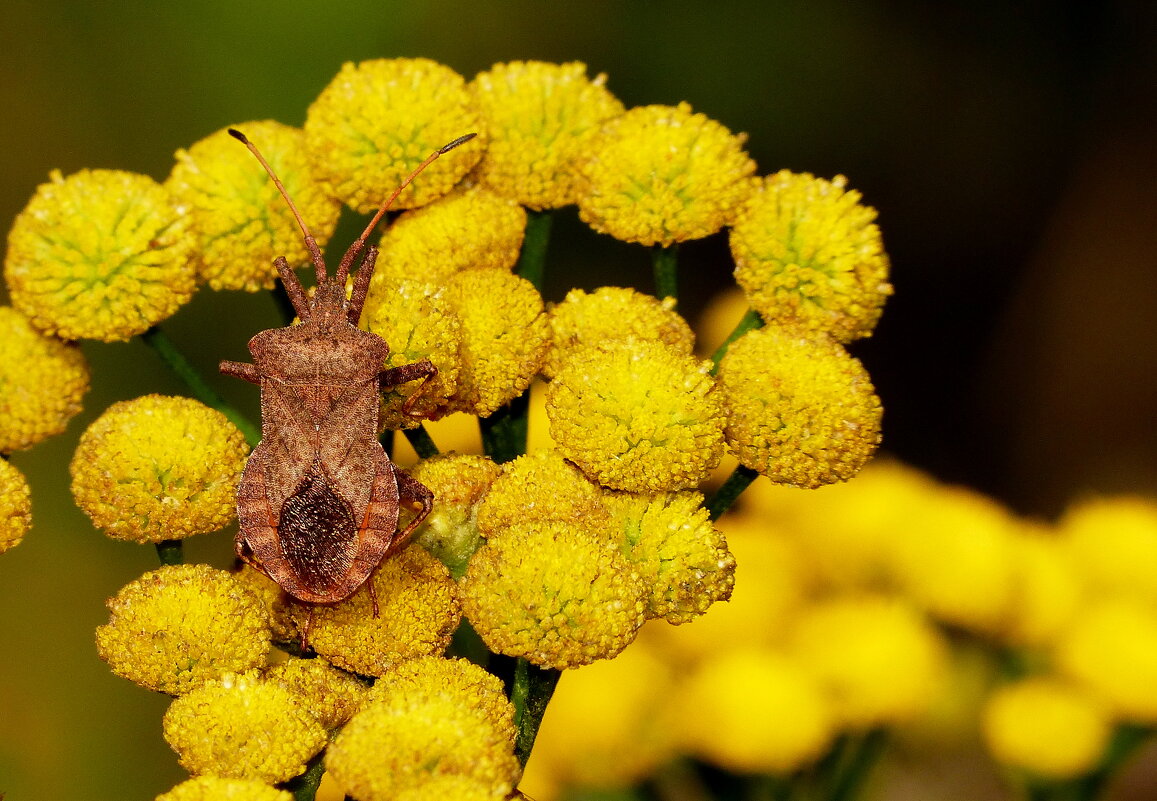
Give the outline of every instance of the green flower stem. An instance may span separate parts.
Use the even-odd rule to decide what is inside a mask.
[[[418,427],[403,430],[404,435],[417,454],[422,460],[440,454],[439,450],[429,433],[423,425]]]
[[[183,545],[182,540],[173,539],[157,542],[155,545],[160,563],[168,566],[175,565],[179,565],[183,563]]]
[[[716,373],[720,363],[732,343],[744,334],[752,330],[763,326],[763,320],[755,310],[749,309],[733,330],[712,356],[714,366],[712,372]]]
[[[830,779],[824,796],[825,801],[851,801],[861,789],[870,771],[879,760],[887,745],[887,732],[883,729],[873,729],[861,735],[845,737],[837,747],[838,751],[830,774],[826,778]]]
[[[252,424],[250,420],[223,400],[219,394],[212,388],[159,326],[153,326],[141,335],[142,340],[153,349],[169,367],[188,387],[196,398],[210,407],[224,414],[243,434],[250,445],[255,447],[261,438],[260,429]]]
[[[323,757],[324,751],[315,755],[308,763],[305,772],[285,783],[284,788],[292,793],[294,801],[314,801],[325,770]]]
[[[673,244],[668,246],[655,246],[652,251],[652,259],[656,296],[661,299],[668,297],[678,298],[677,283],[677,264],[678,244]]]
[[[728,510],[742,493],[759,475],[755,470],[742,466],[737,467],[724,483],[715,493],[706,505],[711,520],[716,521]]]
[[[499,464],[511,461],[526,452],[528,428],[529,389],[521,395],[497,410],[488,417],[479,419],[484,453]]]
[[[528,216],[522,248],[516,270],[517,274],[529,281],[541,292],[545,273],[545,257],[549,242],[553,219],[551,211],[542,211],[528,210]]]
[[[516,660],[510,699],[514,707],[514,721],[516,729],[515,753],[524,768],[527,763],[544,714],[561,674],[561,670],[550,668],[539,668],[521,657]]]

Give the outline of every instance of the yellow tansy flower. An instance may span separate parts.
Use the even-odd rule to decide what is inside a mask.
[[[1109,740],[1112,722],[1104,706],[1081,690],[1052,677],[1038,677],[1000,688],[988,701],[983,714],[983,731],[988,748],[999,763],[1027,770],[1047,779],[1064,779],[1083,775],[1097,766]]]
[[[362,327],[382,337],[391,349],[383,367],[390,368],[428,359],[439,372],[427,382],[414,381],[389,389],[384,398],[380,423],[384,430],[411,428],[421,424],[421,418],[437,418],[458,386],[460,370],[461,324],[445,289],[432,284],[406,279],[389,279],[375,283],[368,296],[361,319]],[[408,414],[403,411],[403,406],[416,392],[418,396]]]
[[[181,211],[189,216],[196,247],[198,277],[213,289],[243,289],[250,292],[272,288],[277,274],[272,262],[284,255],[291,265],[310,264],[310,255],[304,243],[302,232],[276,187],[251,153],[223,129],[176,153],[176,163],[166,183]],[[280,179],[320,246],[324,247],[336,226],[341,207],[311,176],[302,131],[273,121],[257,121],[235,126],[257,145]]]
[[[367,703],[411,704],[419,705],[439,699],[449,700],[477,714],[501,741],[512,744],[515,736],[514,723],[514,708],[508,699],[501,679],[479,666],[465,659],[429,655],[401,661],[382,674],[368,693]]]
[[[83,433],[71,463],[73,497],[97,527],[113,538],[145,543],[180,538],[221,529],[235,517],[235,490],[249,449],[242,434],[220,413],[188,398],[151,395],[113,404]]]
[[[466,454],[448,453],[422,460],[409,471],[411,476],[429,488],[436,499],[433,509],[416,531],[415,538],[419,543],[446,565],[453,577],[458,580],[465,572],[467,563],[482,541],[477,520],[479,502],[498,476],[502,474],[502,468],[486,457]]]
[[[207,775],[194,777],[176,786],[169,791],[158,796],[154,801],[293,801],[293,795],[287,790],[280,790],[262,781],[250,779],[225,778]]]
[[[444,283],[453,273],[470,269],[511,269],[518,260],[528,217],[522,206],[483,187],[475,186],[461,191],[455,191],[424,206],[401,214],[382,235],[375,280],[411,278],[434,283]]]
[[[34,328],[22,314],[10,307],[0,306],[0,454],[27,448],[49,437],[64,432],[68,422],[81,408],[81,401],[89,386],[89,368],[78,346],[42,334]]]
[[[461,322],[462,330],[460,386],[450,402],[450,410],[487,416],[523,392],[540,369],[549,347],[549,330],[541,296],[530,282],[513,274],[496,270],[474,270],[459,273],[450,278],[447,287],[450,300]]]
[[[391,797],[391,801],[430,801],[434,799],[454,799],[454,801],[513,801],[524,797],[516,792],[508,792],[505,783],[497,784],[462,774],[440,774],[417,780],[416,783],[401,790]]]
[[[512,523],[505,531],[491,537],[473,556],[461,585],[463,611],[491,651],[524,658],[541,667],[567,668],[615,656],[633,640],[644,619],[646,589],[638,575],[602,533],[587,530],[583,524],[560,521],[525,521]]]
[[[346,63],[308,109],[304,128],[307,146],[317,177],[331,185],[334,195],[363,215],[374,211],[426,157],[454,139],[472,132],[483,134],[480,116],[462,77],[449,68],[426,58],[398,58]],[[480,140],[445,154],[396,199],[395,209],[419,207],[446,193],[479,161],[485,148]]]
[[[880,315],[884,301],[893,290],[888,281],[889,261],[884,251],[874,209],[861,205],[859,192],[846,189],[847,179],[840,175],[829,181],[784,170],[762,180],[740,213],[730,233],[731,250],[736,263],[735,278],[747,294],[751,305],[768,323],[794,325],[809,331],[828,334],[842,342],[870,335]]]
[[[723,455],[723,408],[709,365],[666,344],[635,339],[589,346],[576,351],[551,382],[546,396],[551,435],[564,455],[601,484],[611,488],[639,492],[670,491],[697,487]]]
[[[477,513],[477,524],[484,536],[500,534],[509,526],[522,522],[551,520],[566,521],[584,521],[591,527],[605,529],[610,540],[611,523],[598,488],[575,467],[554,450],[540,450],[521,456],[502,466],[500,476],[495,479],[482,500]]]
[[[301,637],[293,618],[290,603],[290,598],[279,585],[260,571],[243,563],[240,567],[233,572],[234,577],[261,600],[269,618],[273,641],[280,643],[298,643]]]
[[[205,565],[162,566],[123,587],[107,604],[111,612],[109,623],[96,630],[97,651],[113,672],[147,688],[172,695],[185,693],[226,673],[244,671],[264,665],[269,648],[269,627],[267,615],[259,599],[231,574]]]
[[[755,164],[743,150],[745,135],[733,135],[722,124],[694,112],[682,102],[676,107],[655,105],[634,108],[611,120],[586,144],[587,158],[578,164],[580,178],[577,200],[581,219],[596,230],[625,241],[663,245],[708,236],[730,223],[751,190]]]
[[[309,759],[326,745],[326,730],[304,708],[305,698],[275,682],[262,680],[255,671],[245,674],[228,674],[174,700],[163,717],[163,736],[179,757],[179,764],[193,774],[209,774],[221,777],[255,779],[270,783],[285,781],[303,772]]]
[[[0,554],[20,543],[31,524],[31,510],[30,489],[22,473],[5,459],[0,458]]]
[[[714,528],[703,505],[703,495],[697,491],[651,494],[606,493],[604,501],[621,533],[622,551],[639,572],[648,589],[647,614],[648,618],[663,618],[674,624],[685,623],[705,613],[712,603],[729,600],[734,584],[735,561],[722,534]]]
[[[1077,566],[1080,578],[1086,589],[1095,596],[1132,598],[1157,608],[1157,502],[1136,495],[1087,499],[1077,503],[1066,511],[1059,525],[1061,541]]]
[[[589,294],[580,289],[571,290],[563,302],[552,307],[548,315],[552,333],[552,347],[543,369],[545,375],[553,377],[570,354],[583,345],[591,345],[632,338],[660,341],[688,354],[692,351],[695,338],[688,324],[675,310],[676,298],[669,297],[661,300],[629,288],[603,287]]]
[[[576,200],[574,161],[583,155],[588,140],[603,122],[622,113],[625,107],[605,88],[605,74],[588,79],[585,65],[578,62],[555,64],[534,61],[499,63],[476,76],[471,86],[481,111],[490,139],[489,148],[475,172],[484,184],[522,204],[538,210],[561,207]]]
[[[1012,540],[1013,576],[1011,584],[1011,597],[998,633],[1004,640],[1016,645],[1039,647],[1051,643],[1072,618],[1083,599],[1078,567],[1059,539],[1048,532],[1028,530],[1016,534]]]
[[[305,698],[303,708],[328,730],[336,729],[348,721],[364,702],[369,688],[356,676],[333,666],[323,658],[300,658],[292,657],[285,662],[271,666],[264,673],[265,679],[277,683]]]
[[[378,676],[396,662],[416,656],[440,653],[447,647],[461,617],[453,580],[444,566],[418,546],[409,548],[383,561],[371,577],[376,592],[379,614],[374,616],[368,590],[365,586],[348,599],[333,605],[317,606],[294,604],[295,616],[300,629],[312,613],[309,643],[316,652],[337,666],[366,676]]]
[[[779,483],[808,488],[850,479],[873,455],[879,443],[882,409],[865,368],[837,343],[825,337],[809,338],[796,331],[768,327],[751,331],[733,343],[719,366],[719,386],[727,411],[726,440],[741,463]]]
[[[40,331],[66,339],[88,338],[109,341],[125,341],[172,315],[194,292],[196,279],[187,220],[180,215],[168,191],[148,176],[112,170],[83,170],[66,178],[54,170],[48,183],[42,185],[12,225],[4,271],[13,303]]]

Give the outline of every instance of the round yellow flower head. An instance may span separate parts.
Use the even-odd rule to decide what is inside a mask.
[[[210,682],[174,700],[163,717],[163,736],[178,756],[180,765],[193,774],[208,774],[230,778],[254,779],[270,783],[286,781],[304,771],[306,762],[326,746],[326,731],[305,709],[306,699],[276,682],[261,679],[255,670],[245,674],[229,674]]]
[[[816,680],[797,664],[780,654],[770,650],[744,646],[712,654],[685,682],[675,706],[681,711],[678,736],[693,753],[714,764],[735,772],[788,774],[813,762],[827,750],[834,733],[832,714]]]
[[[361,319],[362,327],[382,337],[391,348],[384,368],[401,366],[428,358],[439,372],[428,382],[414,381],[390,389],[384,396],[380,424],[385,431],[416,427],[421,424],[421,418],[437,418],[459,385],[461,336],[461,324],[445,290],[432,284],[406,279],[388,279],[375,284],[368,296]],[[416,393],[418,397],[408,413],[403,412],[403,404]]]
[[[727,410],[726,440],[741,463],[779,483],[808,489],[852,478],[868,461],[880,443],[881,405],[865,368],[836,342],[824,337],[809,338],[796,331],[767,327],[748,332],[732,344],[720,364],[719,385]]]
[[[590,531],[579,521],[515,521],[505,531],[493,536],[474,554],[460,587],[464,613],[488,647],[494,652],[523,658],[541,667],[568,668],[615,656],[632,641],[645,618],[646,587],[615,546],[600,532]]]
[[[22,473],[5,459],[0,458],[0,554],[20,543],[31,524],[31,508],[30,489]]]
[[[501,475],[493,482],[479,506],[477,516],[478,527],[484,536],[493,536],[520,522],[539,521],[584,521],[588,527],[609,532],[613,529],[598,488],[575,467],[554,450],[540,450],[519,457],[501,467]]]
[[[841,597],[807,607],[798,621],[792,639],[792,653],[818,680],[831,700],[836,716],[848,726],[862,729],[910,721],[928,707],[945,673],[946,646],[937,631],[922,616],[900,601],[878,597]]]
[[[40,331],[66,339],[88,338],[106,341],[125,341],[167,318],[190,299],[195,289],[195,271],[187,220],[180,215],[167,190],[148,176],[112,170],[83,170],[66,178],[58,171],[50,172],[50,182],[42,185],[12,225],[4,271],[13,303]]]
[[[729,600],[734,585],[735,561],[721,532],[715,529],[703,504],[703,495],[697,491],[650,494],[606,493],[604,501],[621,533],[621,550],[639,573],[648,589],[647,618],[663,618],[673,624],[685,623],[705,613],[712,603]]]
[[[175,155],[176,163],[165,184],[183,213],[189,216],[196,244],[198,276],[214,290],[241,289],[251,292],[273,288],[277,274],[272,262],[282,255],[293,265],[311,263],[301,230],[282,197],[255,157],[223,128]],[[342,203],[328,196],[321,184],[312,178],[301,130],[272,121],[257,121],[235,126],[256,145],[282,181],[319,245],[324,247],[337,223]]]
[[[508,782],[498,783],[488,782],[469,775],[459,774],[438,774],[423,779],[392,796],[392,801],[433,801],[437,799],[453,799],[457,801],[514,801],[519,798],[524,798],[520,794],[508,792]]]
[[[1050,532],[1039,532],[1026,529],[1013,537],[1011,555],[1014,561],[1010,600],[1005,618],[998,633],[1006,641],[1015,645],[1038,647],[1049,644],[1069,622],[1082,600],[1078,568],[1060,540]]]
[[[703,481],[722,457],[724,416],[722,401],[710,372],[711,365],[663,343],[635,339],[578,348],[550,384],[546,400],[551,434],[563,455],[604,486],[635,492],[656,492],[695,488]]]
[[[445,564],[454,578],[459,579],[464,575],[468,561],[481,543],[481,536],[477,519],[479,502],[498,476],[502,474],[502,468],[486,457],[453,453],[447,453],[422,460],[409,471],[411,476],[430,489],[436,499],[433,509],[416,531],[415,538],[428,551]]]
[[[173,695],[183,694],[228,672],[244,671],[265,665],[270,633],[267,615],[259,599],[230,573],[204,565],[165,566],[147,573],[124,587],[107,603],[111,613],[109,623],[96,629],[97,651],[114,673],[152,690]]]
[[[78,506],[92,519],[94,525],[111,537],[143,543],[182,538],[218,530],[235,518],[235,491],[249,450],[242,434],[222,414],[188,398],[150,395],[113,404],[83,434],[71,461],[72,492]]]
[[[1097,596],[1132,598],[1152,606],[1157,605],[1157,503],[1146,498],[1122,496],[1118,497],[1089,499],[1076,504],[1066,512],[1060,523],[1060,534],[1087,590]]]
[[[401,214],[382,234],[374,280],[415,278],[434,283],[443,283],[456,272],[472,269],[495,269],[510,270],[518,260],[528,217],[522,206],[483,187],[475,186],[461,191],[456,190],[420,208]]]
[[[304,127],[306,146],[312,159],[316,176],[331,185],[333,194],[361,214],[372,213],[426,157],[454,139],[472,132],[482,133],[480,117],[463,78],[449,68],[426,58],[398,58],[346,63],[308,109]],[[421,179],[400,194],[393,207],[400,209],[418,207],[448,192],[481,158],[485,146],[477,142],[451,150],[423,173]]]
[[[89,368],[78,346],[42,334],[34,328],[22,314],[10,307],[0,306],[0,454],[28,448],[49,437],[63,432],[71,418],[81,410],[81,401],[89,386]]]
[[[277,683],[301,696],[304,700],[303,708],[328,730],[336,729],[348,721],[364,702],[368,689],[362,681],[348,672],[338,669],[322,658],[301,658],[291,657],[287,661],[270,667],[264,671],[264,679]]]
[[[157,797],[154,801],[293,801],[293,795],[287,790],[279,790],[260,780],[227,778],[209,775],[193,777]]]
[[[572,289],[563,302],[552,307],[548,313],[554,343],[542,370],[546,376],[553,377],[571,353],[583,345],[592,345],[631,338],[663,342],[686,354],[691,354],[695,339],[689,325],[675,310],[676,298],[670,297],[661,300],[629,288],[603,287],[590,294],[580,289]]]
[[[1157,611],[1133,601],[1121,600],[1105,600],[1083,608],[1055,644],[1055,662],[1060,672],[1083,685],[1096,697],[1103,701],[1118,715],[1128,720],[1148,725],[1157,724],[1157,695],[1152,688],[1157,687]]]
[[[370,702],[344,727],[327,752],[326,767],[343,791],[361,801],[388,801],[403,793],[436,786],[429,782],[452,782],[450,776],[466,777],[486,788],[484,798],[501,798],[510,791],[519,774],[519,764],[513,753],[514,737],[513,710],[502,691],[501,682],[468,662],[430,657],[401,663],[385,673],[373,690]]]
[[[312,612],[313,618],[308,642],[316,652],[338,667],[368,676],[379,676],[393,663],[419,655],[441,653],[447,647],[461,617],[453,580],[444,566],[420,547],[410,547],[381,563],[370,579],[374,584],[379,608],[378,616],[374,617],[368,590],[365,586],[345,601],[329,606],[294,604],[295,618],[300,629]]]
[[[664,246],[713,234],[729,223],[751,191],[755,164],[743,149],[745,135],[733,135],[724,126],[682,103],[675,107],[654,105],[634,108],[604,124],[600,132],[586,144],[587,158],[577,164],[580,176],[577,200],[581,219],[596,230],[625,241]]]
[[[486,417],[523,392],[540,369],[549,347],[549,328],[540,295],[530,282],[514,274],[496,270],[472,270],[452,275],[447,285],[450,301],[460,319],[462,328],[461,367],[458,390],[450,400],[450,409]]]
[[[279,585],[264,574],[248,565],[243,564],[231,574],[244,586],[260,599],[268,615],[273,641],[280,643],[297,643],[300,639],[300,634],[293,619],[289,597]]]
[[[1097,766],[1109,741],[1112,723],[1105,707],[1081,690],[1053,677],[1037,677],[1002,687],[989,698],[983,714],[983,731],[985,740],[995,759],[1002,764],[1026,770],[1041,777],[1054,780],[1072,778],[1087,773]]]
[[[817,333],[826,333],[841,343],[870,335],[880,316],[885,299],[893,291],[888,281],[889,266],[873,208],[860,205],[861,193],[846,189],[847,179],[839,175],[830,181],[784,170],[762,180],[739,214],[730,233],[731,250],[736,263],[735,278],[746,293],[752,307],[770,324],[791,325]]]
[[[587,78],[585,65],[578,62],[555,64],[533,61],[495,64],[490,70],[478,74],[471,84],[490,137],[489,148],[475,172],[484,184],[524,205],[540,210],[560,207],[576,201],[574,162],[583,154],[590,137],[604,121],[623,113],[624,107],[605,87],[606,76],[601,74],[592,79]]]

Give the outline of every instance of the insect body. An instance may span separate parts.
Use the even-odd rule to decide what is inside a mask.
[[[239,132],[230,130],[260,161],[288,203],[303,232],[318,282],[311,299],[283,256],[274,263],[301,323],[290,327],[261,331],[248,342],[255,363],[221,362],[220,372],[255,383],[261,388],[262,438],[244,468],[238,491],[239,530],[234,547],[239,557],[271,578],[294,598],[309,603],[336,603],[356,592],[384,558],[401,549],[432,508],[432,492],[393,464],[377,441],[379,390],[418,379],[429,380],[437,371],[428,359],[383,371],[382,367],[390,348],[380,336],[357,328],[378,251],[364,242],[394,199],[422,169],[439,156],[474,136],[464,136],[432,154],[387,200],[367,228],[346,252],[335,275],[330,276],[317,244],[282,185],[257,149]],[[397,528],[401,503],[421,508],[401,532]],[[345,286],[351,267],[365,249],[351,295],[347,300]]]

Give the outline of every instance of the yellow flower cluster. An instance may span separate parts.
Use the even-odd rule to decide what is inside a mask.
[[[292,801],[292,794],[286,790],[279,790],[259,780],[249,779],[223,778],[218,776],[206,775],[191,778],[157,797],[155,801]]]
[[[309,658],[290,657],[287,661],[270,667],[264,673],[264,678],[298,694],[303,700],[303,708],[327,730],[336,730],[348,721],[364,702],[368,689],[364,683],[352,674],[337,668],[321,657]]]
[[[27,482],[22,473],[5,459],[0,458],[0,554],[20,543],[31,524],[31,509],[30,492]]]

